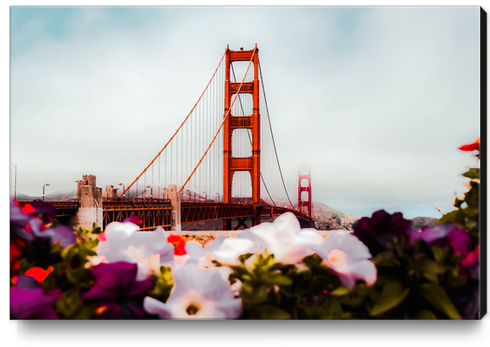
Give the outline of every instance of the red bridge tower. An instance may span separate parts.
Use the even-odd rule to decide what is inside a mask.
[[[227,47],[226,53],[225,100],[224,110],[226,119],[224,125],[224,142],[223,146],[224,164],[223,199],[223,203],[231,203],[233,178],[235,172],[240,171],[246,171],[250,173],[252,189],[252,203],[255,205],[254,210],[253,225],[260,224],[260,132],[259,91],[259,62],[257,45],[253,50],[244,51],[243,48],[239,51],[232,51]],[[237,129],[250,129],[252,137],[252,156],[248,157],[232,157],[232,141],[233,131]],[[230,67],[233,62],[242,61],[251,61],[254,73],[254,77],[252,82],[244,82],[240,88],[241,82],[230,82]],[[251,115],[239,116],[232,115],[230,109],[233,95],[237,94],[248,93],[252,95],[253,101],[253,112]],[[223,226],[225,230],[231,230],[231,219],[226,219]]]
[[[303,175],[299,171],[298,178],[299,176],[298,183],[298,207],[301,212],[305,214],[310,218],[312,218],[313,211],[312,210],[311,187],[311,180],[310,173]],[[302,194],[303,192],[307,192],[307,198],[303,199],[306,194]],[[301,184],[305,181],[307,181],[306,185]],[[306,208],[309,212],[305,213],[304,209],[305,211]]]

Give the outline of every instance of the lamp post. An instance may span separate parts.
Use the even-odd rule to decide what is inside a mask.
[[[12,164],[10,165],[14,166],[15,170],[14,187],[14,200],[16,200],[16,189],[17,173],[17,165]]]
[[[150,188],[150,192],[151,196],[150,195],[150,200],[152,200],[153,190],[153,188],[149,186],[146,186],[146,188]]]
[[[216,193],[216,202],[219,203],[219,193]]]
[[[122,183],[118,183],[118,185],[121,185],[124,193],[125,190],[125,185]],[[123,195],[123,199],[125,196],[125,192]]]
[[[50,186],[50,184],[44,184],[43,187],[43,203],[45,200],[45,187]]]
[[[207,194],[204,190],[203,193],[204,195],[205,193],[205,202],[209,202],[207,200]]]

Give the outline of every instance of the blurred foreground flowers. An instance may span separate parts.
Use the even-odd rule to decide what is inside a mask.
[[[381,210],[359,220],[352,234],[341,231],[331,231],[325,238],[314,229],[301,229],[298,221],[292,213],[283,214],[272,223],[263,223],[244,231],[234,239],[222,235],[204,247],[194,241],[186,242],[181,235],[168,235],[160,227],[151,232],[139,232],[141,221],[136,215],[124,221],[109,224],[104,231],[94,226],[91,230],[80,228],[74,230],[53,220],[55,212],[52,206],[38,201],[30,203],[10,202],[10,319],[475,319],[479,318],[480,241],[478,224],[479,168],[472,168],[462,176],[470,179],[469,192],[454,201],[455,210],[444,215],[435,226],[414,230],[401,213],[390,214]],[[465,151],[479,149],[479,141],[460,148]]]

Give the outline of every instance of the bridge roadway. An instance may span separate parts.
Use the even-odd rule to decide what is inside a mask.
[[[273,206],[263,201],[261,205],[254,205],[250,203],[242,203],[247,200],[241,197],[239,203],[195,202],[181,202],[181,224],[214,220],[233,219],[239,220],[236,229],[242,225],[246,228],[252,226],[245,223],[246,218],[254,218],[258,212],[260,216],[265,218],[279,215],[288,212],[292,212],[298,219],[303,227],[309,227],[311,222],[310,218],[296,210],[283,207]],[[120,199],[112,201],[103,201],[102,205],[103,209],[103,229],[108,224],[115,221],[121,221],[131,216],[136,215],[140,217],[143,221],[143,226],[139,229],[144,230],[152,230],[158,226],[162,226],[166,230],[170,230],[172,225],[172,210],[170,200],[166,199],[133,199]],[[56,218],[67,222],[69,218],[76,215],[79,207],[79,201],[45,201],[56,207],[57,211]]]

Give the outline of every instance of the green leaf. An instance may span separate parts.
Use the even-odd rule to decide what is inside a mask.
[[[466,172],[461,175],[464,177],[466,177],[472,179],[479,179],[480,177],[480,169],[478,168],[471,168]]]
[[[409,288],[404,289],[401,283],[397,281],[393,281],[388,283],[384,286],[383,291],[381,296],[375,304],[370,312],[370,316],[376,316],[381,314],[394,308],[400,304],[405,298],[408,294],[410,290]]]
[[[265,284],[283,286],[290,286],[293,282],[290,278],[282,275],[276,274],[269,274],[262,279]]]
[[[332,295],[337,296],[341,296],[345,295],[349,293],[349,288],[341,286],[342,287],[339,287],[330,293]]]
[[[260,319],[290,319],[291,315],[287,312],[277,307],[270,305],[262,305],[258,307],[258,312],[257,312],[259,320]]]
[[[454,319],[461,319],[461,318],[457,310],[448,297],[445,290],[439,286],[435,284],[431,283],[426,283],[421,285],[418,290],[420,295],[426,300],[448,316],[449,318]]]
[[[418,312],[415,318],[416,319],[426,319],[424,320],[433,319],[433,320],[437,319],[436,315],[432,312],[428,310],[422,310]]]

